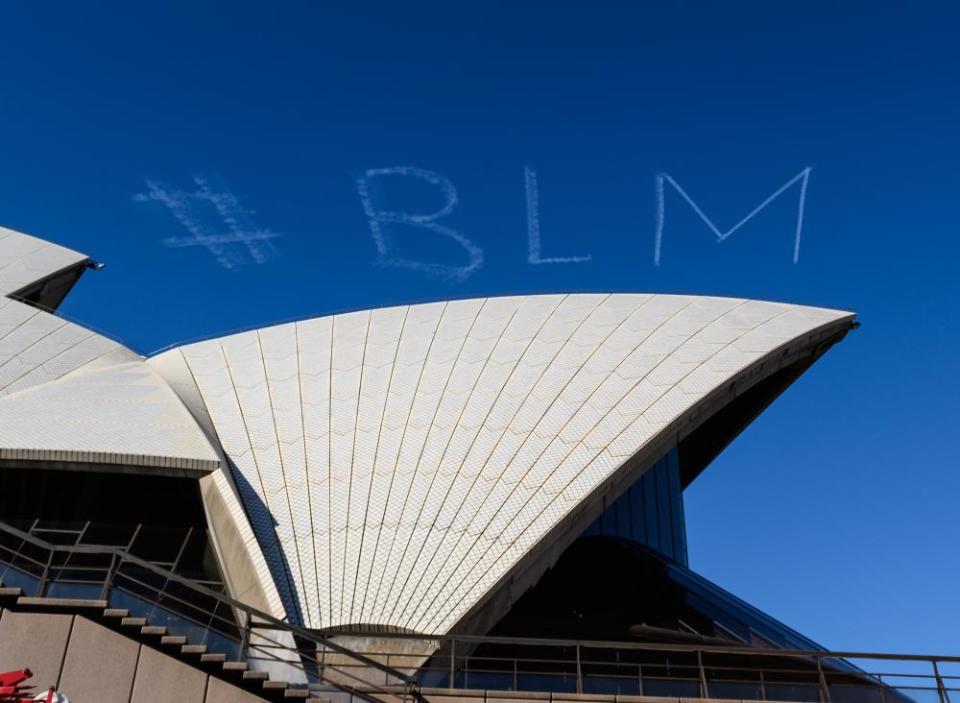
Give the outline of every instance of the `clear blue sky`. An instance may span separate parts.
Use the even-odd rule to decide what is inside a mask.
[[[741,437],[686,494],[691,564],[706,576],[831,648],[958,653],[960,642],[957,398],[959,137],[957,10],[944,3],[631,3],[587,3],[200,3],[100,4],[6,3],[0,11],[0,223],[66,244],[108,263],[103,272],[87,275],[62,310],[146,353],[170,344],[290,318],[411,301],[508,293],[582,290],[688,292],[772,299],[855,309],[864,325],[822,360]],[[440,173],[457,189],[457,207],[433,224],[380,222],[388,253],[380,258],[357,185],[368,170],[397,167]],[[373,210],[425,215],[445,204],[440,186],[409,171],[367,180]],[[802,178],[721,243],[674,187],[675,182],[723,233],[807,167],[799,263],[793,259]],[[526,167],[537,173],[541,257],[591,256],[581,263],[529,263]],[[221,261],[203,246],[167,247],[169,237],[234,236],[236,232],[280,235],[254,244],[260,264],[244,244],[222,243]],[[660,266],[653,265],[658,218],[657,177],[663,172],[662,244]],[[483,263],[456,279],[436,274],[470,261],[464,240]],[[206,177],[212,199],[179,196],[199,190],[195,176]],[[235,211],[233,229],[216,211]]]

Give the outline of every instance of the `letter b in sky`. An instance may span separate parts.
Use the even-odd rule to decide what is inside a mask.
[[[455,281],[463,281],[483,264],[483,251],[466,237],[454,229],[438,222],[453,211],[458,202],[457,192],[450,180],[438,173],[414,167],[401,166],[368,170],[357,181],[357,188],[378,253],[378,263],[424,272]],[[435,212],[422,214],[380,209],[374,202],[371,185],[385,176],[397,176],[419,179],[437,187],[445,199],[444,205]],[[391,225],[404,225],[422,229],[453,240],[463,248],[467,256],[467,264],[460,266],[414,260],[404,257],[391,237]]]

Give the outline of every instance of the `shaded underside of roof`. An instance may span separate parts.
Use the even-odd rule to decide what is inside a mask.
[[[173,349],[156,360],[177,354],[183,362],[156,365],[183,376],[173,386],[194,384],[232,467],[234,479],[289,614],[310,627],[377,626],[431,633],[450,632],[486,608],[489,618],[502,611],[614,497],[627,488],[651,462],[753,386],[807,357],[850,327],[854,315],[831,310],[725,298],[623,294],[489,298],[371,310],[282,325]]]

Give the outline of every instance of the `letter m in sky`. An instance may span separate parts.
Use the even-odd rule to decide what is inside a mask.
[[[668,173],[661,173],[656,176],[657,220],[655,240],[654,265],[660,266],[665,216],[665,203],[664,192],[665,184],[669,184],[689,205],[698,216],[716,236],[718,244],[723,242],[742,227],[773,201],[799,182],[799,201],[794,239],[793,262],[798,263],[806,194],[811,168],[807,167],[785,183],[732,227],[722,232],[679,184]]]

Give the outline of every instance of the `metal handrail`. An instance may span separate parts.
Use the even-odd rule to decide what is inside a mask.
[[[430,636],[405,633],[382,633],[382,639],[434,642],[441,653],[420,668],[421,680],[446,681],[446,689],[467,688],[467,682],[457,683],[458,676],[493,675],[513,680],[513,687],[523,676],[557,677],[576,682],[576,692],[583,692],[585,681],[632,682],[641,693],[645,684],[668,682],[694,685],[703,698],[716,697],[710,689],[719,684],[750,684],[763,688],[791,686],[816,690],[815,700],[830,703],[832,689],[867,688],[877,690],[881,701],[909,700],[906,694],[923,691],[936,693],[940,703],[951,703],[951,695],[960,692],[960,676],[941,672],[939,666],[960,664],[960,656],[795,649],[768,649],[710,644],[664,643],[467,635]],[[902,671],[866,671],[850,663],[849,659],[918,663],[930,667],[929,673]],[[564,650],[564,658],[551,657],[545,652],[512,655],[505,650],[525,648]],[[388,651],[362,650],[369,656],[380,657],[388,664],[404,655]],[[658,655],[664,659],[642,661],[622,658],[632,652],[637,656]],[[489,654],[476,651],[482,645],[493,645],[497,650]],[[740,663],[722,662],[723,657],[747,658]],[[590,655],[607,651],[612,655],[609,660]],[[785,668],[789,661],[800,664],[801,668]],[[678,661],[669,655],[681,655],[690,659]],[[770,658],[770,665],[758,663]]]
[[[121,572],[122,564],[128,563],[213,600],[226,607],[244,614],[245,626],[251,630],[281,631],[353,661],[359,666],[375,669],[386,676],[386,680],[395,679],[403,684],[403,694],[422,700],[417,681],[405,673],[333,641],[333,634],[318,633],[281,620],[272,615],[149,562],[117,547],[89,545],[60,545],[49,542],[0,521],[0,531],[23,541],[18,550],[0,544],[0,549],[13,556],[10,560],[0,557],[0,561],[15,569],[17,559],[43,569],[38,586],[40,596],[47,585],[54,554],[93,554],[111,558],[109,567],[59,565],[54,569],[67,571],[104,572],[104,596],[117,576],[133,581],[167,598],[171,598],[199,611],[199,607],[153,586]],[[379,699],[371,699],[368,693],[339,681],[324,679],[322,670],[318,669],[320,680],[346,692],[380,703]],[[25,543],[49,553],[45,563],[21,552]],[[194,622],[199,626],[224,634],[223,631],[198,622],[182,613],[167,610],[172,614]],[[286,646],[272,639],[276,644],[301,658],[305,653],[299,648]],[[241,640],[249,649],[249,635],[235,622],[241,632]],[[274,661],[295,666],[295,662],[276,656]],[[383,693],[397,694],[396,688],[379,691]],[[207,612],[211,618],[225,619],[213,612]],[[266,639],[270,638],[258,631],[258,636]],[[71,581],[75,583],[94,583],[91,581]],[[247,651],[241,651],[241,656],[247,656]],[[162,609],[162,603],[153,604]],[[356,678],[365,684],[367,680]],[[259,644],[253,648],[261,649]]]
[[[631,642],[627,641],[495,636],[453,634],[447,635],[434,635],[392,632],[379,633],[375,636],[380,639],[435,641],[443,643],[453,641],[474,644],[489,644],[561,647],[581,647],[594,649],[663,651],[695,653],[699,651],[703,653],[757,655],[794,658],[807,657],[821,657],[825,659],[867,659],[936,661],[947,663],[960,663],[960,655],[906,654],[848,651],[790,649],[770,648],[763,649],[746,646],[731,646],[707,644]],[[370,634],[359,630],[341,630],[337,635],[354,636],[366,636]]]

